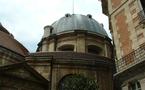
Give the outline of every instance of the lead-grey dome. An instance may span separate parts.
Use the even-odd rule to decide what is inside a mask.
[[[70,15],[71,14],[66,14],[65,16],[61,18],[57,21],[52,24],[51,26],[53,27],[52,34],[58,34],[62,33],[73,32],[75,30],[86,30],[87,32],[94,33],[105,36],[108,36],[106,32],[102,26],[102,25],[97,22],[97,21],[93,19],[91,15],[86,15],[88,16],[78,14],[74,14]]]

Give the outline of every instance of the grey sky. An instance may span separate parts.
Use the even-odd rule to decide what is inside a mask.
[[[35,52],[38,42],[40,41],[43,34],[43,27],[47,25],[50,25],[55,21],[62,17],[67,13],[73,14],[72,13],[72,8],[73,4],[72,3],[73,1],[71,0],[0,0],[0,21],[4,27],[8,29],[10,33],[12,33],[16,39],[20,42],[31,52]],[[92,14],[93,18],[97,20],[98,22],[103,23],[106,30],[108,30],[108,20],[106,16],[102,14],[101,4],[102,3],[97,0],[74,0],[74,9],[75,14],[84,14],[82,15]]]

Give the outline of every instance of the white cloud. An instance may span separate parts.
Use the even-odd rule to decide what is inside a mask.
[[[37,44],[40,40],[42,36],[43,32],[43,28],[45,25],[49,25],[63,16],[64,16],[65,13],[72,13],[72,9],[73,3],[72,5],[72,0],[0,0],[0,6],[3,8],[0,8],[0,22],[14,35],[17,40],[21,42],[24,46],[29,49],[29,51],[33,52],[36,50],[37,46]],[[101,3],[96,0],[74,0],[74,12],[77,14],[92,14],[94,19],[95,19],[101,23],[104,23],[105,27],[105,29],[108,29],[108,22],[107,17],[102,14],[101,13]]]

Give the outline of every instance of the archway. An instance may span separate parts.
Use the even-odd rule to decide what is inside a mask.
[[[58,90],[98,90],[98,86],[96,81],[90,78],[86,77],[82,76],[84,75],[76,74],[69,74],[71,75],[67,75],[61,79],[59,83]]]

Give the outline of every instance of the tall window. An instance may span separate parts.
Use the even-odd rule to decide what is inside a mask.
[[[141,90],[141,86],[139,82],[137,81],[135,82],[130,83],[130,88],[129,86],[130,90]]]
[[[144,0],[140,0],[141,5],[143,10],[138,13],[139,17],[139,18],[141,21],[139,22],[144,23],[145,21],[145,1]]]
[[[145,4],[144,0],[140,0],[140,1],[142,5],[143,9],[145,9]]]

